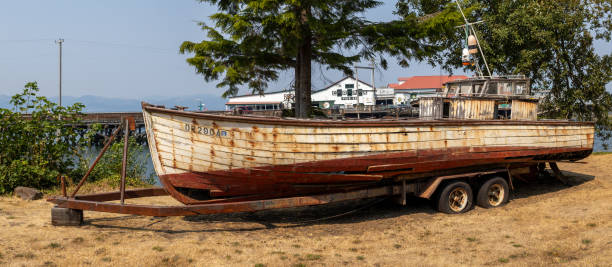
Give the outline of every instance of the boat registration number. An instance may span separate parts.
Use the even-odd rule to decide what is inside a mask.
[[[204,135],[210,136],[227,137],[228,135],[227,131],[218,129],[211,128],[193,125],[191,124],[184,124],[184,126],[183,130],[188,132],[192,132]]]

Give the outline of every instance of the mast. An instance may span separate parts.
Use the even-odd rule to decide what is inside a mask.
[[[473,27],[469,27],[473,24],[479,23],[483,21],[481,21],[473,23],[470,23],[467,19],[458,1],[459,0],[455,0],[455,4],[456,3],[461,14],[465,22],[465,28],[466,26],[469,32],[471,30],[472,34],[473,33],[480,52],[481,56],[482,57],[489,76],[490,78],[492,75],[487,62],[486,58],[482,50],[477,34]]]

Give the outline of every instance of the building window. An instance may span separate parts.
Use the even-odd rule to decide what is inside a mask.
[[[356,90],[358,91],[358,95],[361,96],[363,95],[363,90],[361,89]]]
[[[352,89],[356,86],[353,84],[345,84],[345,88],[348,89]]]
[[[337,89],[336,95],[338,96],[342,96],[342,89]]]
[[[347,89],[347,96],[352,96],[353,94],[353,90],[351,89]]]

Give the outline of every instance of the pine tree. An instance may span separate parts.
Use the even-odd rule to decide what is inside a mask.
[[[445,10],[429,16],[418,16],[414,13],[406,12],[402,14],[402,19],[385,22],[372,22],[364,19],[364,12],[381,5],[381,1],[369,0],[201,0],[199,1],[215,5],[219,11],[210,17],[214,25],[199,23],[206,33],[207,39],[198,43],[186,41],[181,45],[180,52],[195,54],[187,60],[208,81],[221,80],[216,87],[227,88],[223,97],[235,95],[241,85],[247,85],[253,93],[263,93],[269,82],[277,80],[279,71],[294,70],[294,79],[296,116],[303,118],[309,116],[311,105],[311,63],[315,62],[331,69],[343,71],[346,75],[352,75],[352,65],[361,61],[378,58],[379,66],[383,68],[387,67],[386,55],[398,58],[401,64],[407,66],[410,59],[425,60],[445,48],[439,43],[460,21],[460,16],[454,10]]]

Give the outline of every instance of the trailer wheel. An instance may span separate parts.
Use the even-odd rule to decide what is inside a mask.
[[[450,214],[454,214],[463,213],[467,211],[472,207],[473,199],[473,194],[470,185],[464,182],[459,181],[455,181],[448,184],[444,187],[438,196],[437,209],[442,212]]]
[[[477,204],[484,208],[492,208],[501,206],[507,203],[509,198],[509,188],[508,184],[504,178],[498,177],[493,177],[485,182],[480,188],[477,195]]]

